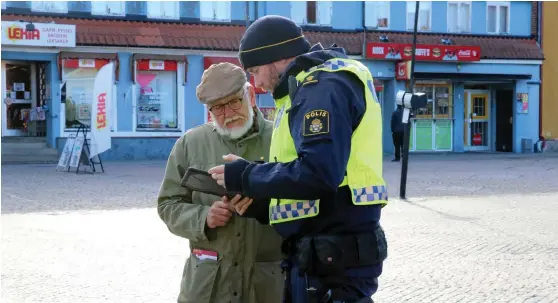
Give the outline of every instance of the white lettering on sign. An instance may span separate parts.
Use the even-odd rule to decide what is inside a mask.
[[[79,59],[79,62],[78,67],[83,68],[95,68],[95,59]]]
[[[76,26],[67,24],[35,23],[31,25],[26,22],[2,21],[2,36],[1,40],[2,45],[20,45],[35,46],[58,47],[76,47]]]
[[[384,47],[372,47],[372,52],[373,54],[382,55],[384,54]]]
[[[471,57],[471,50],[460,50],[458,53],[459,56],[462,57]]]
[[[416,55],[419,56],[430,56],[430,49],[424,48],[417,48],[416,51]]]
[[[164,70],[165,68],[165,61],[163,60],[150,60],[149,63],[149,69],[152,70]]]

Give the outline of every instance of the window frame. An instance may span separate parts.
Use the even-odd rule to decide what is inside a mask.
[[[390,27],[391,22],[390,18],[391,8],[391,2],[389,1],[365,1],[365,8],[364,6],[365,14],[365,27],[367,28],[383,30],[388,30]],[[368,15],[369,14],[366,14],[368,4],[369,5],[374,5],[371,9],[376,7],[375,6],[376,5],[380,4],[378,3],[384,3],[382,4],[387,5],[387,27],[379,27],[376,19],[376,26],[372,26],[368,24],[367,20],[369,20]],[[377,17],[376,13],[374,17]]]
[[[175,129],[169,128],[137,128],[138,103],[137,86],[140,83],[132,83],[132,133],[167,133],[184,132],[184,122],[185,100],[184,82],[185,76],[184,72],[185,62],[177,61],[176,80],[176,86],[177,84],[176,92],[177,126]],[[134,79],[136,79],[138,71],[138,60],[134,60],[133,64],[134,70]]]
[[[431,32],[432,30],[432,1],[420,1],[419,14],[419,21],[417,31],[420,32]],[[427,4],[429,13],[428,24],[428,28],[429,29],[425,30],[420,29],[420,10],[425,7],[424,4]],[[415,9],[416,1],[406,1],[406,13],[405,17],[406,21],[406,30],[409,31],[413,31],[414,29],[414,23],[412,24],[408,24],[408,20],[409,21],[407,17],[410,12],[409,9],[409,3],[413,3],[413,9],[412,13],[415,14]],[[413,23],[414,21],[414,15],[413,17]]]
[[[34,12],[48,13],[67,14],[68,12],[68,1],[31,1],[31,11]],[[36,9],[38,8],[33,5],[41,4],[43,3],[57,3],[62,4],[65,6],[63,10],[61,11],[46,10],[42,9]]]
[[[94,1],[92,2],[91,3],[91,15],[100,16],[126,16],[126,2],[124,1]],[[110,13],[106,12],[108,9],[108,4],[111,3],[119,3],[121,7],[121,12],[119,13]],[[93,2],[94,3],[100,4],[100,3],[104,4],[104,6],[105,12],[96,11],[94,10],[94,6]]]
[[[232,19],[232,5],[231,1],[201,1],[200,4],[200,21],[219,22],[230,22]],[[224,2],[228,3],[228,18],[226,19],[209,18],[202,16],[202,12],[201,5],[210,3],[213,5],[214,15],[215,13],[215,4],[218,2]]]
[[[312,1],[316,3],[315,6],[316,23],[312,23],[308,22],[308,1],[295,1],[295,3],[304,3],[303,7],[304,11],[304,17],[301,21],[293,19],[293,0],[290,3],[290,16],[297,24],[302,25],[315,26],[328,27],[332,27],[333,9],[333,5],[334,5],[333,1]],[[320,7],[319,3],[324,3],[326,2],[330,3],[329,12],[329,23],[322,23],[320,20],[319,6]]]
[[[510,18],[511,14],[511,3],[508,1],[498,2],[490,1],[486,1],[486,33],[495,35],[504,34],[510,34],[511,26]],[[496,27],[495,25],[496,31],[494,32],[489,32],[489,12],[488,10],[490,6],[496,7],[496,21],[495,19]],[[505,32],[502,32],[500,28],[500,7],[507,7],[507,27]]]
[[[112,101],[111,112],[111,120],[110,129],[111,133],[117,132],[117,116],[118,118],[117,107],[118,85],[113,83],[113,87],[111,101]],[[72,134],[76,133],[78,129],[77,127],[66,127],[66,102],[62,102],[60,110],[60,128],[62,133],[61,137],[68,137]],[[72,81],[72,79],[67,79],[66,76],[64,64],[64,58],[62,61],[61,74],[62,78],[60,87],[68,81]],[[109,62],[116,64],[116,60],[109,60]],[[91,79],[90,77],[86,79]],[[93,94],[93,92],[90,93]]]
[[[162,4],[166,1],[158,1],[159,2],[151,1],[147,1],[146,8],[146,15],[148,19],[152,19],[171,20],[179,20],[180,18],[180,10],[179,12],[180,6],[180,2],[178,1],[167,1],[168,2],[172,2],[176,8],[173,10],[176,14],[176,16],[167,16],[165,15],[165,11],[161,10],[162,14],[164,15],[153,16],[150,12],[149,6],[152,5],[164,5]]]
[[[448,33],[471,33],[472,31],[472,1],[448,1],[447,4],[447,29]],[[460,10],[462,5],[464,5],[464,4],[469,6],[469,12],[468,29],[467,31],[459,30],[461,18]],[[456,31],[451,31],[450,28],[450,19],[449,8],[451,4],[456,4],[457,6],[457,26],[458,30]]]

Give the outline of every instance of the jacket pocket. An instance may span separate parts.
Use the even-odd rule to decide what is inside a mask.
[[[201,303],[209,303],[216,302],[217,300],[216,296],[218,292],[217,277],[220,266],[219,261],[209,260],[200,260],[196,257],[191,255],[188,259],[185,268],[182,279],[180,295],[178,301],[180,303],[188,303],[192,302]]]
[[[280,265],[282,261],[275,261],[273,262],[256,262],[254,266],[253,282],[252,284],[255,292],[256,302],[275,303],[281,303],[282,301],[284,281],[284,275],[282,274]]]

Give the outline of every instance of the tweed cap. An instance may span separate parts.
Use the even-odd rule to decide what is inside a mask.
[[[247,81],[246,75],[243,69],[231,63],[225,62],[223,63],[213,64],[206,70],[204,72],[201,79],[201,83],[197,86],[196,91],[197,97],[201,103],[206,104],[231,96],[237,96],[242,94],[241,90]]]

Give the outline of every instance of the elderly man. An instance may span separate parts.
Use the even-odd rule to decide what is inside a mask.
[[[169,157],[165,174],[158,197],[158,214],[173,234],[189,240],[191,252],[184,269],[178,302],[281,302],[284,275],[280,271],[282,238],[269,226],[261,224],[255,219],[244,218],[234,215],[234,208],[222,198],[197,192],[192,192],[181,186],[181,180],[189,167],[205,170],[224,162],[223,155],[233,153],[254,161],[267,160],[268,156],[272,130],[271,122],[265,120],[256,105],[254,88],[247,82],[245,74],[241,68],[229,63],[222,63],[210,66],[204,73],[197,89],[197,98],[208,107],[213,121],[190,130],[176,142]],[[231,201],[238,202],[239,196]]]

